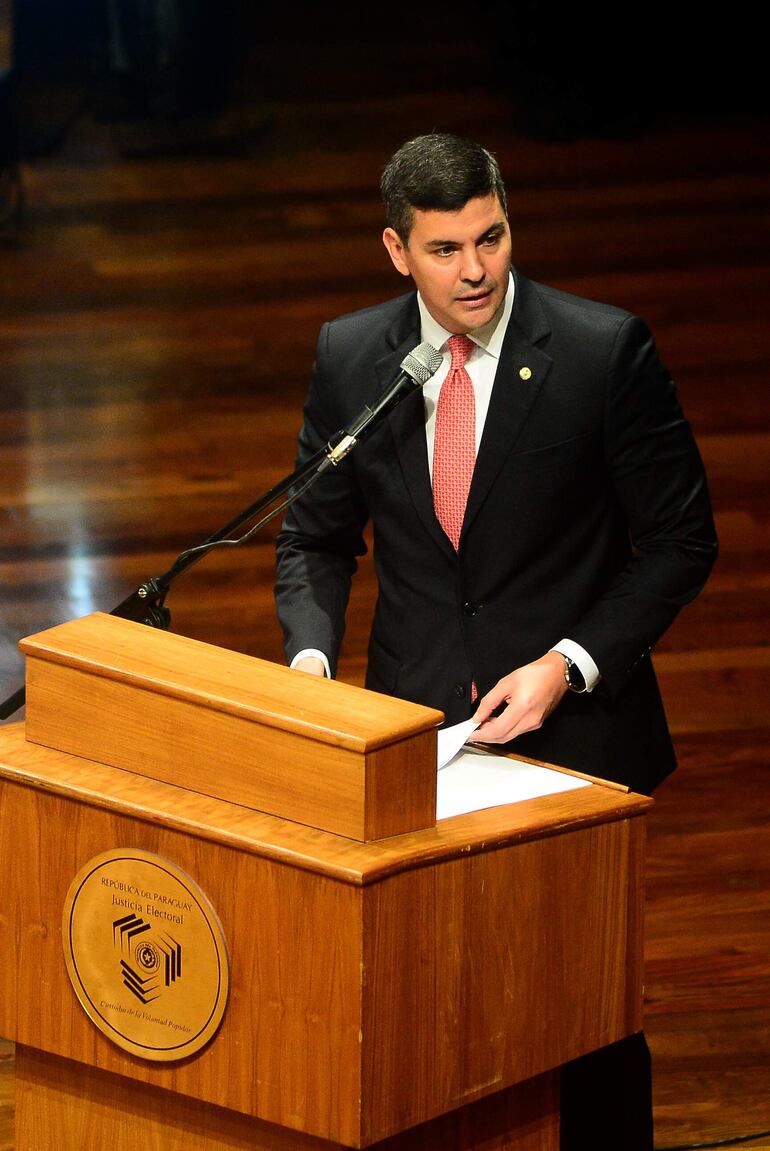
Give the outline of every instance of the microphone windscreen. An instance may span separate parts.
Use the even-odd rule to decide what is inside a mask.
[[[442,362],[442,356],[429,342],[423,342],[416,347],[405,357],[400,366],[411,378],[422,386],[435,374]]]

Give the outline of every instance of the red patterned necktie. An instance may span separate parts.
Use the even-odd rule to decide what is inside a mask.
[[[475,463],[475,401],[472,383],[464,364],[475,345],[467,335],[455,335],[450,338],[451,365],[440,391],[436,411],[433,468],[433,496],[436,515],[446,534],[457,550]]]

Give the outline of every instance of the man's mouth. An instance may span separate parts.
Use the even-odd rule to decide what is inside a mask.
[[[458,297],[458,302],[469,304],[479,304],[487,301],[492,294],[492,288],[490,288],[485,290],[466,295],[462,297]]]

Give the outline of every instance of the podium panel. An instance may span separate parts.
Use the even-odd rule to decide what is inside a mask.
[[[16,1107],[19,1136],[14,1151],[39,1151],[44,1147],[55,1147],[59,1151],[81,1151],[85,1148],[108,1148],[115,1151],[223,1151],[340,1151],[340,1145],[270,1124],[145,1085],[128,1083],[112,1075],[22,1047],[17,1049]],[[371,1146],[375,1151],[559,1151],[557,1072],[514,1087]]]
[[[566,793],[452,817],[431,826],[366,842],[307,824],[203,791],[179,759],[176,780],[157,778],[153,761],[140,773],[31,741],[22,724],[0,732],[0,1033],[19,1043],[17,1150],[143,1147],[165,1151],[251,1147],[274,1151],[350,1148],[554,1151],[558,1143],[558,1069],[562,1063],[641,1028],[644,815],[652,801],[597,783]],[[121,850],[164,860],[198,886],[218,918],[230,958],[230,993],[221,1023],[206,1046],[183,1059],[157,1063],[117,1044],[93,1024],[74,992],[63,953],[62,912],[74,879],[105,854]],[[118,890],[114,908],[93,921],[100,938],[128,919],[135,931],[172,932],[152,899],[131,908]],[[152,992],[134,963],[123,999],[131,1007]],[[56,693],[56,718],[41,717],[49,733],[72,726],[65,693]],[[181,988],[199,978],[194,947],[184,946]],[[378,796],[386,776],[372,790],[361,780],[360,795]],[[110,713],[102,723],[121,728]]]

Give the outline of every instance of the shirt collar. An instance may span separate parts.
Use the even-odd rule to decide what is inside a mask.
[[[498,359],[512,311],[515,287],[512,274],[509,272],[508,286],[503,303],[489,323],[469,334],[469,338],[487,353]],[[418,291],[417,299],[421,322],[421,339],[429,343],[439,351],[443,350],[452,334],[441,326],[432,316]]]

